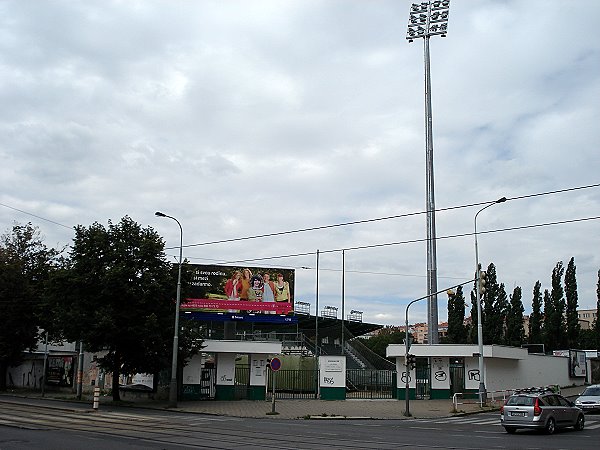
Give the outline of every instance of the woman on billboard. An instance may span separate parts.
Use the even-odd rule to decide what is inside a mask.
[[[275,302],[291,302],[291,298],[289,284],[288,282],[284,280],[283,274],[279,273],[277,275],[277,280],[275,283]]]

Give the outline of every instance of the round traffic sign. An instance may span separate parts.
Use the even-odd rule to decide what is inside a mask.
[[[280,359],[275,357],[271,359],[270,366],[271,370],[276,371],[278,371],[281,367],[281,361]]]

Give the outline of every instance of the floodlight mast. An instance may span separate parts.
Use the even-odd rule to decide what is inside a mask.
[[[407,35],[406,39],[411,42],[418,38],[423,38],[424,44],[425,84],[425,110],[426,176],[426,216],[427,238],[427,282],[428,304],[428,344],[439,344],[437,294],[437,268],[436,245],[435,208],[434,183],[433,153],[432,109],[431,104],[431,86],[429,40],[431,36],[439,35],[445,38],[448,24],[449,8],[450,0],[430,0],[411,4]]]

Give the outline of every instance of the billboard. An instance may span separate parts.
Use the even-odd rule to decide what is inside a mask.
[[[587,370],[586,363],[586,352],[578,350],[569,350],[569,373],[570,377],[586,377]]]
[[[73,387],[74,364],[74,357],[70,356],[47,356],[46,377],[46,385],[53,385],[67,387]]]
[[[293,312],[295,269],[288,269],[268,267],[251,267],[212,265],[202,265],[192,264],[193,275],[191,283],[190,297],[182,300],[181,310],[212,313],[224,312],[228,313],[247,314],[284,315]]]

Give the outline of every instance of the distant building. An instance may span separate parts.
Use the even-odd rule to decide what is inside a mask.
[[[578,319],[580,324],[581,329],[585,330],[592,329],[593,324],[597,318],[598,313],[597,309],[587,309],[583,310],[577,310],[578,315]]]

